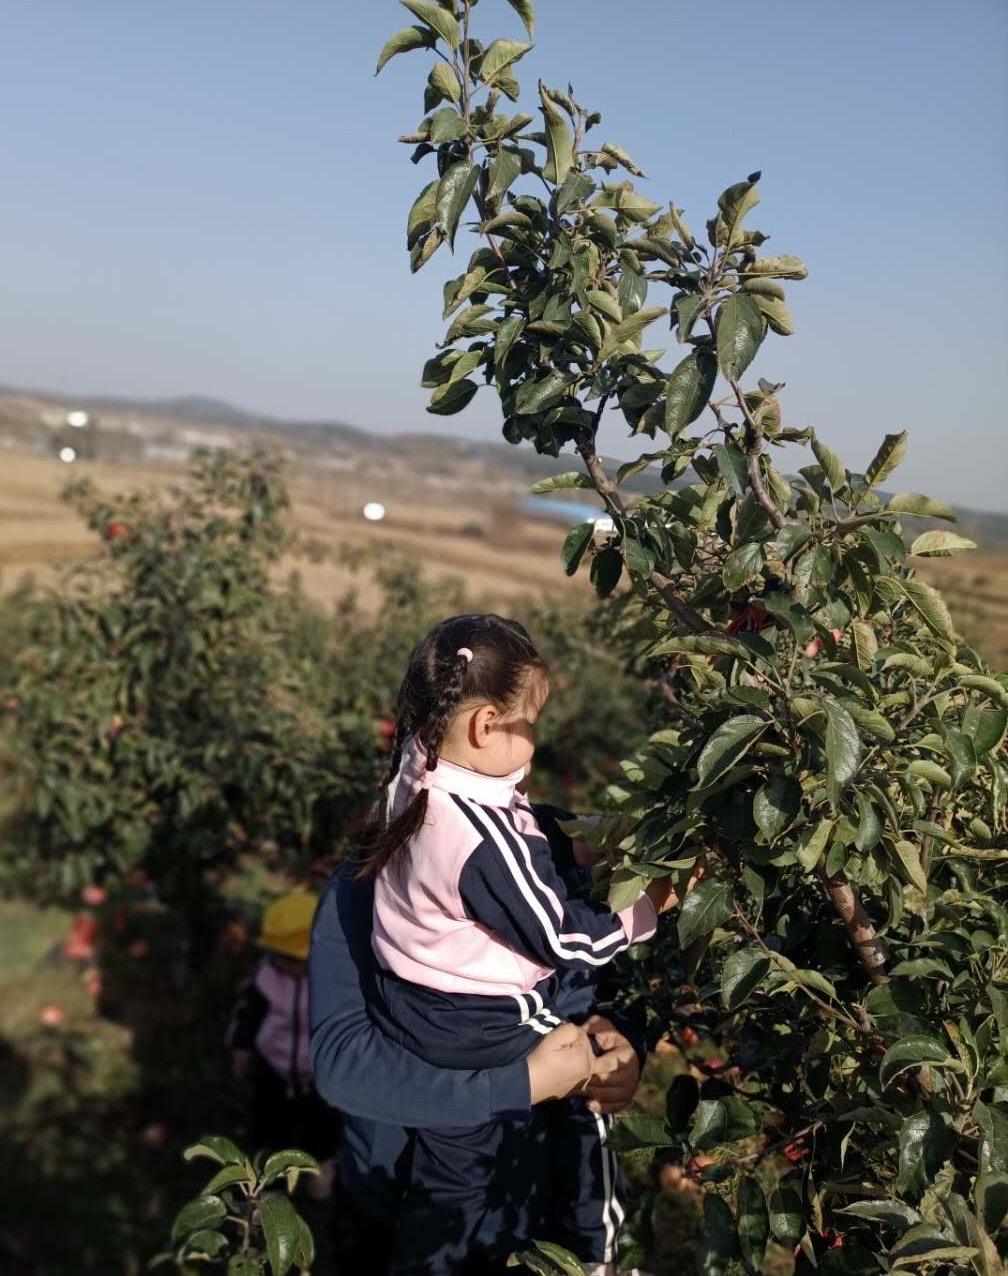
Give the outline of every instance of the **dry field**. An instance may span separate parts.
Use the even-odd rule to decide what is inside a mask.
[[[344,561],[345,551],[374,546],[411,555],[427,578],[453,577],[461,579],[472,599],[502,607],[517,595],[544,595],[580,586],[567,581],[559,569],[558,551],[564,532],[558,525],[525,517],[516,506],[513,489],[503,485],[499,496],[454,491],[432,476],[365,478],[339,473],[320,475],[296,470],[292,482],[294,525],[308,551],[284,561],[281,571],[297,570],[307,594],[327,608],[353,587],[366,607],[371,600],[363,576]],[[94,538],[59,496],[72,471],[51,457],[10,451],[0,454],[0,590],[10,591],[28,574],[44,585],[55,582],[59,566],[96,552]],[[1008,667],[1008,555],[983,552],[922,562],[921,573],[943,590],[961,630],[998,669]],[[106,493],[125,492],[142,487],[156,488],[181,479],[182,470],[168,465],[78,461],[72,468],[73,477],[90,476]],[[366,522],[359,513],[364,501],[384,502],[389,516],[380,524]]]
[[[415,557],[425,577],[460,577],[471,597],[500,605],[517,595],[546,594],[567,584],[559,568],[559,549],[565,531],[557,524],[525,518],[505,491],[498,499],[466,499],[419,478],[407,486],[402,479],[362,479],[341,474],[320,477],[296,470],[292,477],[293,525],[303,549],[283,561],[281,572],[297,571],[308,596],[328,607],[349,588],[361,589],[362,579],[344,560],[345,551],[376,547]],[[71,468],[50,457],[11,451],[0,454],[0,590],[9,591],[28,575],[45,586],[55,582],[60,566],[99,552],[94,537],[60,495],[68,480],[89,477],[107,494],[162,487],[183,478],[183,470],[169,465],[77,461]],[[381,501],[388,515],[380,524],[366,522],[359,513],[365,501]]]

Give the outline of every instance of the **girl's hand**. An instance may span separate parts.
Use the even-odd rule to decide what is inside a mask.
[[[639,1081],[640,1067],[637,1055],[628,1039],[607,1019],[594,1014],[584,1025],[584,1030],[591,1035],[604,1053],[594,1059],[594,1073],[584,1091],[589,1111],[605,1114],[622,1111],[632,1099]]]
[[[544,1037],[527,1058],[530,1087],[530,1100],[533,1105],[546,1100],[562,1098],[580,1089],[592,1075],[595,1059],[588,1035],[581,1029],[570,1023],[564,1023]]]

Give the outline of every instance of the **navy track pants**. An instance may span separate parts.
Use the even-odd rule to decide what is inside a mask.
[[[469,1128],[422,1129],[412,1132],[412,1165],[400,1212],[388,1276],[459,1276],[482,1251],[488,1265],[504,1260],[512,1249],[531,1240],[527,1233],[515,1235],[516,1206],[521,1206],[534,1191],[539,1197],[536,1213],[544,1221],[533,1237],[562,1244],[585,1262],[606,1262],[615,1259],[615,1240],[623,1214],[619,1199],[621,1184],[615,1156],[604,1144],[612,1119],[592,1114],[580,1100],[562,1100],[538,1105],[529,1122],[496,1122]]]

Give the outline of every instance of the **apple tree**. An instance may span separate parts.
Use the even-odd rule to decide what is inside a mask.
[[[665,723],[624,764],[597,832],[613,905],[627,905],[654,875],[687,876],[705,856],[708,876],[639,959],[631,997],[644,998],[657,1037],[695,1024],[720,1047],[724,1062],[702,1081],[685,1075],[669,1092],[666,1120],[631,1116],[615,1135],[623,1147],[660,1149],[659,1157],[705,1158],[703,1271],[761,1270],[770,1240],[794,1250],[798,1271],[1000,1273],[1008,1195],[1008,893],[1006,836],[1008,683],[960,639],[942,597],[915,573],[915,560],[973,548],[949,529],[950,509],[930,496],[888,490],[908,442],[905,432],[887,433],[873,457],[851,469],[817,429],[789,424],[782,384],[751,369],[771,339],[793,333],[786,287],[807,275],[798,257],[762,251],[767,235],[751,226],[760,173],[727,186],[699,235],[674,203],[659,204],[640,188],[638,163],[601,131],[601,116],[565,88],[538,83],[531,111],[519,109],[518,66],[532,45],[523,38],[476,35],[476,0],[402,0],[416,22],[390,37],[378,62],[418,49],[431,55],[420,124],[402,139],[427,177],[406,218],[412,271],[462,253],[444,285],[445,337],[422,371],[432,414],[460,413],[479,393],[499,398],[505,439],[577,462],[550,486],[594,490],[616,529],[602,545],[591,521],[572,530],[562,549],[567,574],[583,569],[619,612],[611,649],[660,694]],[[615,413],[640,445],[639,456],[612,472],[598,452],[598,429]],[[628,1265],[646,1258],[647,1208],[623,1240]],[[621,484],[646,468],[661,476],[657,494],[630,501]],[[508,2],[529,37],[536,19],[530,0]],[[905,520],[927,521],[908,544]]]

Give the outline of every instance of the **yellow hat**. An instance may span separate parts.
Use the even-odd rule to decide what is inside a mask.
[[[281,897],[273,902],[264,912],[260,935],[257,941],[260,947],[298,959],[304,959],[308,957],[311,927],[318,900],[315,894],[307,892],[294,892]]]

